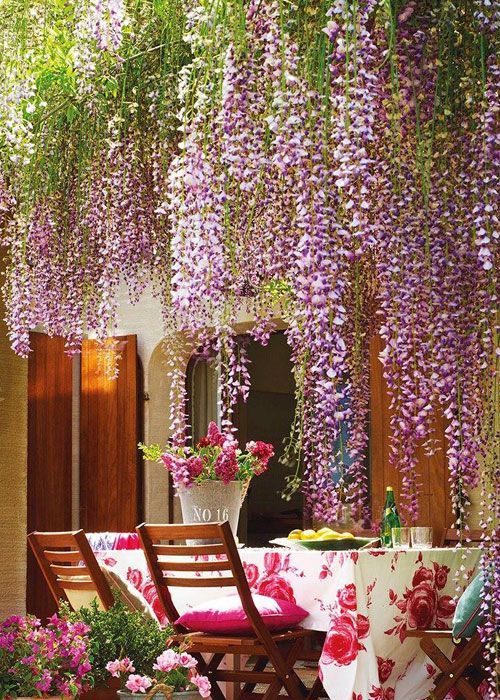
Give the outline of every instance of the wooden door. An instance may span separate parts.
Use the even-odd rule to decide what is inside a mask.
[[[378,520],[381,516],[387,485],[394,486],[396,498],[401,491],[401,475],[397,469],[389,464],[390,410],[387,386],[383,376],[383,368],[378,356],[383,347],[380,337],[372,338],[371,349],[371,368],[370,373],[371,395],[370,428],[370,470],[373,519]],[[418,471],[422,489],[419,503],[420,509],[419,519],[416,524],[433,526],[434,532],[434,544],[438,543],[445,528],[450,527],[453,519],[449,489],[446,455],[445,426],[443,415],[436,412],[435,423],[435,435],[439,448],[432,457],[426,456],[421,448],[418,453]]]
[[[141,520],[142,484],[140,476],[142,469],[137,445],[141,437],[140,425],[142,421],[140,408],[142,404],[141,385],[141,370],[138,360],[136,335],[116,337],[118,351],[121,356],[118,362],[118,376],[110,379],[103,369],[103,354],[95,341],[85,340],[82,347],[80,425],[80,526],[87,531],[132,531]]]
[[[72,360],[64,351],[65,341],[61,338],[51,338],[41,333],[30,333],[30,341],[32,349],[28,362],[28,446],[27,517],[28,533],[34,530],[57,531],[71,530],[72,522]],[[33,555],[29,549],[27,567],[27,610],[43,619],[55,612],[57,608]]]

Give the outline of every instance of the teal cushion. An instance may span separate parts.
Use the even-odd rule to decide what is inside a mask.
[[[482,574],[478,574],[467,587],[458,602],[453,619],[452,635],[456,639],[468,638],[472,637],[483,620],[484,616],[482,612],[483,578]]]

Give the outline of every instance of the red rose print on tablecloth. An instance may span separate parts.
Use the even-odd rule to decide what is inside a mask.
[[[434,561],[432,569],[421,564],[421,555],[417,561],[420,565],[414,574],[412,581],[412,589],[407,588],[400,599],[392,589],[389,590],[389,603],[396,606],[401,613],[392,618],[397,624],[392,628],[384,631],[388,635],[399,635],[401,642],[406,638],[406,628],[419,629],[431,628],[438,629],[444,629],[448,627],[446,621],[452,617],[455,609],[455,602],[450,595],[441,595],[440,592],[446,585],[449,572],[449,568],[438,564]]]
[[[251,589],[255,585],[259,577],[259,571],[258,567],[254,564],[250,563],[242,562],[244,571],[248,582]]]
[[[430,663],[426,663],[425,666],[427,674],[427,679],[429,679],[433,677],[436,673],[436,667],[435,667]]]
[[[275,575],[268,576],[259,581],[256,587],[256,592],[262,595],[269,596],[269,597],[296,603],[293,589],[286,579],[278,575],[274,574]]]
[[[353,692],[352,696],[352,700],[363,700],[362,696],[361,694],[357,694],[354,690]]]
[[[384,684],[389,678],[393,670],[395,665],[395,661],[389,658],[385,659],[377,655],[377,660],[379,680],[381,684]]]
[[[131,583],[139,591],[143,581],[143,576],[142,572],[138,569],[132,569],[130,566],[127,571],[126,577],[127,581]]]
[[[270,574],[277,573],[284,568],[282,565],[282,555],[278,552],[267,552],[264,556],[264,567],[267,573]]]
[[[355,610],[357,606],[356,587],[354,583],[350,583],[345,586],[341,589],[337,591],[337,597],[339,604],[342,609]]]
[[[372,690],[368,696],[374,700],[394,700],[395,694],[395,689],[391,687],[385,689],[380,687],[372,686]]]
[[[147,579],[145,583],[139,588],[139,591],[150,605],[158,620],[163,627],[168,623],[168,619],[165,613],[158,597],[154,583]]]
[[[333,614],[331,618],[331,626],[326,638],[321,657],[321,663],[326,664],[334,663],[335,665],[342,666],[351,664],[356,658],[360,650],[365,650],[365,648],[359,641],[360,636],[359,634],[357,621],[353,614],[349,612],[343,612],[340,614]]]
[[[370,624],[368,618],[364,615],[358,613],[356,622],[358,631],[358,638],[363,639],[367,637],[369,633],[370,629]],[[361,647],[363,649],[365,648]]]

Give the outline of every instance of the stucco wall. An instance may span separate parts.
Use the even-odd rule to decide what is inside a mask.
[[[3,322],[4,308],[0,301],[0,363],[0,573],[0,620],[11,614],[22,614],[25,608],[26,550],[26,509],[27,447],[27,361],[17,358],[10,348],[5,325]]]

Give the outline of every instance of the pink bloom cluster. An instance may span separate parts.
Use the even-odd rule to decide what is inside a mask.
[[[149,675],[134,673],[135,669],[132,661],[127,658],[119,659],[109,662],[106,667],[112,676],[121,678],[125,688],[134,693],[145,693],[155,683],[164,683],[173,687],[175,691],[181,692],[195,688],[199,690],[201,697],[206,698],[210,697],[211,686],[209,680],[196,672],[197,661],[194,657],[185,651],[177,651],[169,647],[159,655],[153,665]]]
[[[236,480],[245,481],[253,476],[262,474],[268,467],[269,460],[274,456],[274,449],[272,445],[259,441],[247,443],[245,453],[238,449],[238,444],[232,434],[225,434],[221,432],[215,423],[211,422],[208,427],[207,435],[201,438],[196,447],[191,452],[184,448],[177,449],[173,448],[162,455],[160,459],[171,474],[174,482],[177,486],[190,487],[195,483],[200,483],[206,480],[219,480],[226,484]]]
[[[9,691],[23,696],[46,695],[71,695],[76,691],[83,692],[89,688],[91,668],[87,636],[88,628],[81,622],[71,623],[53,614],[46,626],[42,626],[39,620],[32,616],[12,616],[0,624],[0,678],[6,673],[12,677],[9,683]]]

